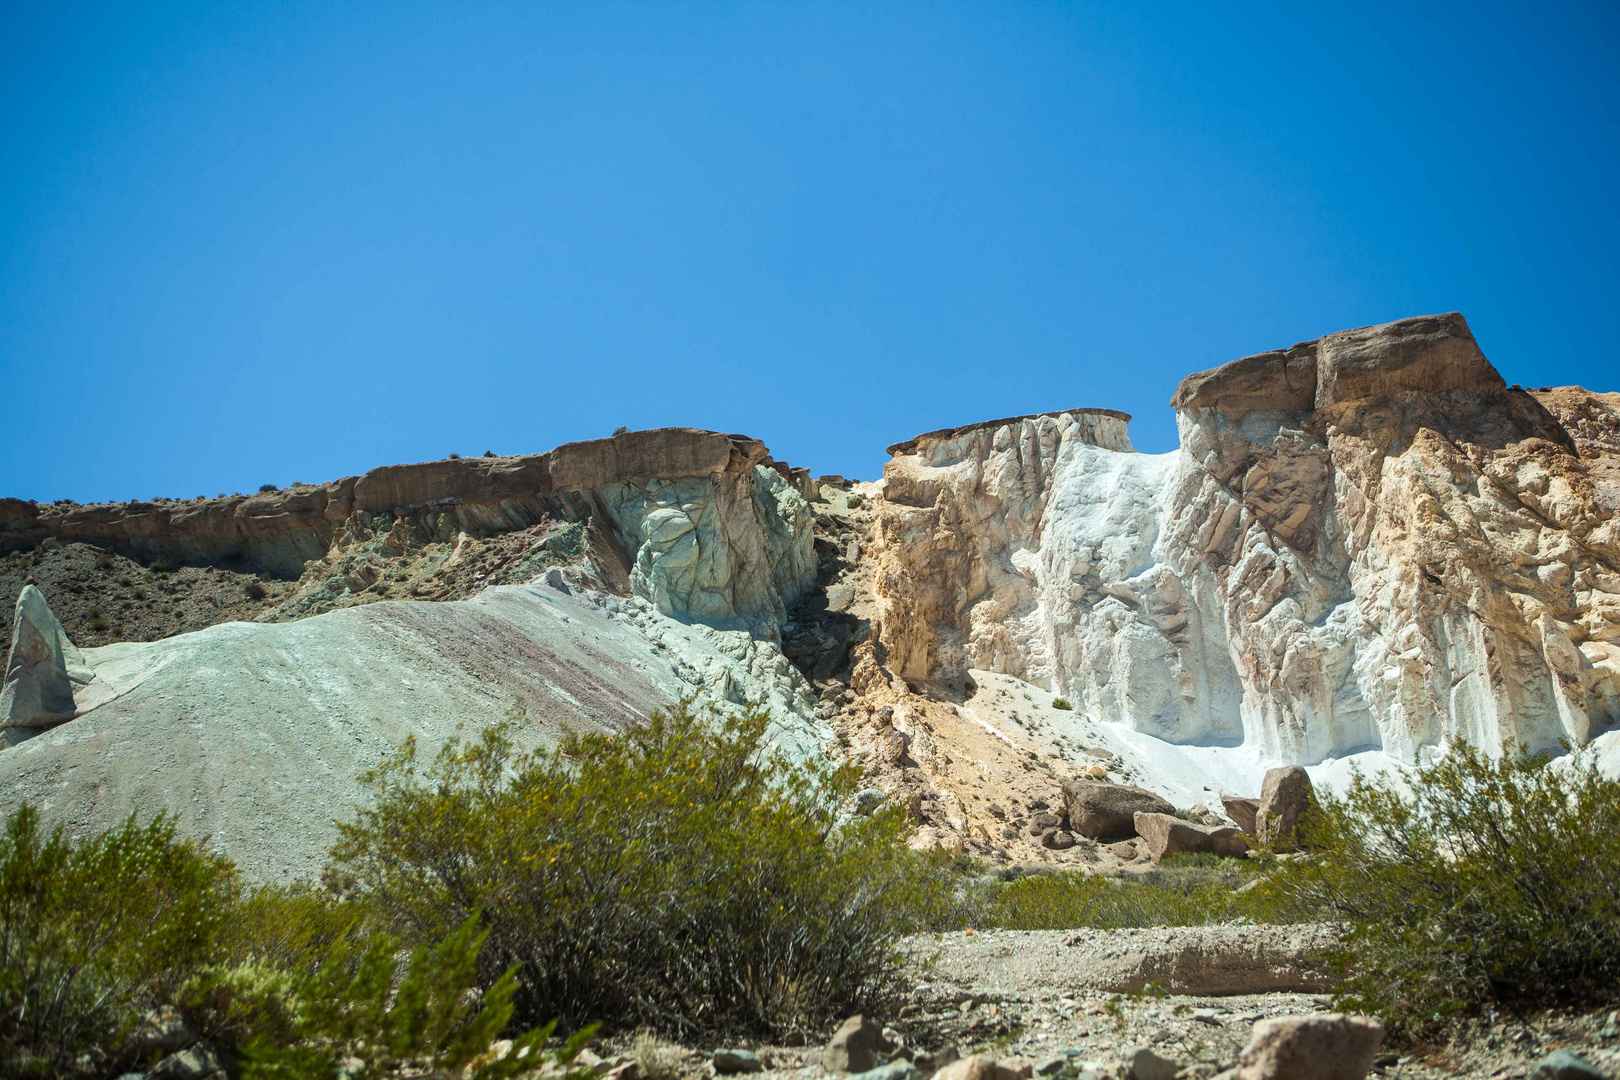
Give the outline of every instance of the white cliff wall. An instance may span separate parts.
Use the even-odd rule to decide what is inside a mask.
[[[1069,696],[1083,710],[1177,743],[1248,744],[1270,757],[1306,762],[1377,746],[1407,761],[1458,737],[1492,748],[1511,738],[1541,749],[1583,742],[1620,721],[1620,396],[1564,390],[1534,394],[1504,387],[1458,316],[1438,316],[1336,335],[1190,377],[1177,394],[1182,449],[1166,456],[1132,454],[1121,420],[1094,411],[1053,414],[928,435],[893,448],[882,510],[879,634],[891,668],[908,678],[959,680],[968,667],[1011,673]]]

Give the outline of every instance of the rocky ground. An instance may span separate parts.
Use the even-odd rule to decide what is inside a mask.
[[[0,557],[0,627],[9,642],[16,599],[26,584],[37,584],[71,640],[81,647],[94,647],[121,641],[153,641],[228,621],[255,621],[292,594],[295,585],[220,566],[174,567],[160,562],[146,565],[89,544],[50,541],[33,550]]]
[[[547,521],[525,528],[482,537],[463,532],[450,542],[357,527],[321,559],[312,560],[298,580],[290,581],[225,565],[177,566],[161,560],[145,564],[91,543],[49,541],[30,551],[0,556],[0,632],[9,640],[16,598],[26,584],[37,585],[73,642],[84,649],[117,642],[153,641],[231,621],[282,622],[383,600],[465,600],[491,586],[528,582],[549,566],[575,562],[585,551],[585,527],[579,523]]]
[[[892,1017],[878,1018],[905,1050],[896,1055],[927,1058],[943,1051],[991,1056],[1016,1070],[1051,1076],[1130,1076],[1124,1064],[1132,1051],[1144,1047],[1176,1065],[1177,1080],[1213,1077],[1236,1062],[1257,1020],[1331,1012],[1329,997],[1307,989],[1324,985],[1320,968],[1307,957],[1322,931],[1296,927],[1223,926],[1137,930],[1052,932],[972,931],[919,938],[910,944],[917,964],[910,1000]],[[1611,1009],[1582,1012],[1551,1011],[1526,1017],[1487,1016],[1458,1026],[1450,1036],[1425,1046],[1385,1045],[1371,1075],[1402,1080],[1514,1080],[1533,1076],[1539,1062],[1557,1049],[1569,1050],[1610,1077],[1620,1076],[1620,1021]],[[820,1047],[765,1046],[753,1048],[769,1078],[812,1078],[826,1075]],[[624,1041],[604,1052],[631,1052],[682,1076],[712,1075],[712,1052]],[[1188,980],[1189,993],[1141,988],[1140,977],[1149,971],[1220,975],[1227,990],[1248,985],[1251,992],[1213,993]]]

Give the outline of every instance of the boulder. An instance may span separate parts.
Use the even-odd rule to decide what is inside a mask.
[[[51,727],[73,718],[76,712],[75,693],[94,677],[36,586],[27,584],[18,596],[13,623],[13,639],[6,661],[0,697],[0,728],[37,729]]]
[[[976,1055],[957,1059],[937,1071],[932,1080],[1030,1080],[1034,1073],[1034,1066],[1031,1062],[1014,1060],[999,1062],[995,1059],[984,1055]]]
[[[1256,816],[1260,803],[1258,799],[1227,796],[1222,795],[1221,802],[1225,813],[1245,834],[1256,835]]]
[[[1312,783],[1306,770],[1301,765],[1291,765],[1269,770],[1265,776],[1261,795],[1256,813],[1254,834],[1263,845],[1274,847],[1286,847],[1304,811],[1310,806],[1314,796]]]
[[[1134,817],[1135,830],[1145,844],[1148,852],[1154,863],[1159,863],[1165,856],[1182,853],[1208,853],[1230,857],[1243,857],[1249,848],[1239,829],[1231,826],[1209,826],[1196,824],[1166,814],[1138,812]]]
[[[865,1072],[878,1066],[877,1055],[887,1044],[880,1026],[861,1015],[854,1015],[845,1020],[829,1041],[822,1054],[822,1068],[828,1072]]]
[[[1531,1076],[1531,1080],[1606,1080],[1606,1075],[1581,1057],[1565,1049],[1560,1049],[1542,1059]]]
[[[1125,1059],[1128,1074],[1131,1080],[1175,1080],[1178,1070],[1178,1064],[1159,1055],[1150,1048],[1138,1047],[1126,1052]]]
[[[714,1051],[711,1060],[714,1072],[720,1075],[726,1075],[761,1072],[765,1067],[753,1050],[722,1048]]]
[[[1367,1017],[1332,1013],[1267,1019],[1255,1023],[1250,1040],[1240,1057],[1234,1080],[1362,1080],[1369,1071],[1384,1034],[1381,1024]]]
[[[1135,836],[1134,816],[1140,812],[1174,815],[1175,807],[1164,799],[1141,788],[1088,780],[1068,780],[1063,783],[1063,793],[1067,807],[1071,831],[1092,839],[1107,837],[1123,838]]]

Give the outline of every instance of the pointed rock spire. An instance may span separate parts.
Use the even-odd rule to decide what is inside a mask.
[[[72,644],[37,586],[27,584],[18,597],[13,624],[13,640],[7,657],[0,697],[0,729],[13,737],[3,741],[17,742],[13,728],[30,729],[47,728],[74,718],[76,710],[74,693],[93,677],[76,647]]]

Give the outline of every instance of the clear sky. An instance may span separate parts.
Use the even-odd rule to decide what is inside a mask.
[[[793,465],[875,479],[887,444],[936,427],[1080,405],[1126,409],[1139,450],[1176,445],[1169,397],[1183,374],[1338,329],[1456,308],[1509,381],[1618,390],[1620,5],[1603,4],[933,3],[233,3],[85,5],[0,1],[0,495],[81,501],[217,494],[447,455],[532,452],[628,426],[690,425],[752,434]]]

